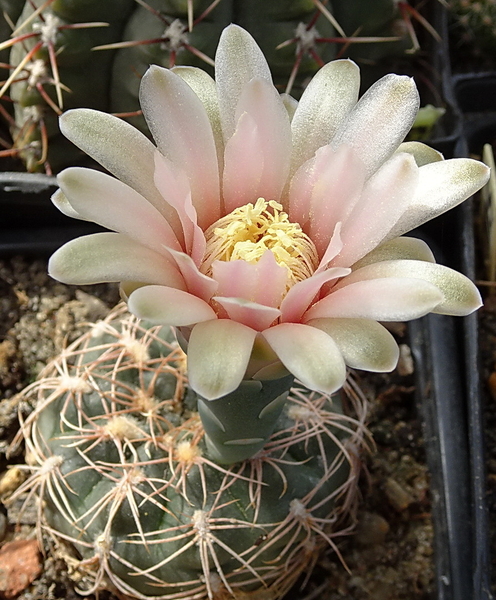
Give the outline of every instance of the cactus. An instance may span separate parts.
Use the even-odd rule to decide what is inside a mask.
[[[319,67],[333,59],[346,46],[345,55],[359,60],[363,57],[375,61],[385,56],[396,56],[410,46],[409,35],[404,31],[396,38],[401,16],[395,0],[382,0],[371,9],[371,4],[360,0],[332,5],[318,0],[213,0],[88,0],[82,3],[71,0],[0,0],[0,7],[14,21],[22,8],[13,38],[0,44],[0,50],[10,48],[11,75],[0,96],[9,88],[14,107],[14,122],[11,127],[14,144],[12,149],[3,153],[20,155],[28,171],[57,171],[68,165],[81,164],[82,156],[62,140],[56,119],[62,110],[75,107],[88,107],[120,113],[132,113],[139,109],[137,97],[140,77],[151,63],[167,66],[178,64],[206,66],[210,63],[222,29],[230,22],[238,23],[251,32],[268,58],[276,82],[282,90],[294,88],[296,92]],[[382,43],[353,44],[347,36],[356,35],[397,41]],[[133,124],[143,129],[141,118],[134,118]],[[123,46],[115,56],[109,49]],[[95,47],[108,49],[93,52]],[[94,26],[107,22],[107,27]]]
[[[267,446],[255,458],[224,468],[209,459],[194,395],[187,386],[185,357],[168,327],[150,326],[125,313],[121,305],[63,352],[22,395],[37,406],[22,426],[32,476],[17,490],[16,497],[28,491],[27,503],[35,493],[38,498],[40,529],[55,538],[59,550],[76,569],[83,594],[106,588],[137,598],[188,599],[280,599],[302,572],[310,568],[322,546],[336,547],[335,538],[348,529],[354,504],[359,463],[357,455],[367,436],[364,426],[365,401],[350,384],[342,395],[326,396],[297,387],[292,389],[290,399]]]
[[[480,50],[493,53],[496,48],[496,3],[492,0],[453,0],[449,6],[454,17],[465,31],[471,42],[476,44]]]

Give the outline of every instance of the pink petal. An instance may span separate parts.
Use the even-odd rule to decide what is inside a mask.
[[[327,393],[333,393],[343,385],[346,375],[346,370],[343,358],[335,342],[325,332],[303,324],[285,323],[270,328],[264,331],[263,335],[286,368],[308,388]]]
[[[170,250],[170,254],[176,264],[177,268],[182,275],[186,284],[188,292],[208,302],[216,291],[218,286],[216,281],[200,272],[198,268],[190,256],[184,253]]]
[[[189,326],[204,321],[217,318],[213,309],[201,299],[186,292],[168,287],[152,285],[139,288],[130,295],[128,302],[129,310],[140,318],[164,325],[177,326]]]
[[[315,298],[324,284],[335,279],[348,275],[352,270],[345,268],[331,268],[316,273],[309,278],[296,283],[288,292],[281,305],[281,320],[285,322],[298,322],[311,303]]]
[[[223,138],[216,84],[213,78],[200,68],[187,66],[177,66],[170,69],[176,74],[180,76],[191,87],[202,103],[209,119],[217,151],[217,161],[219,164],[219,173],[221,176],[223,169],[224,141]]]
[[[400,153],[391,158],[366,184],[361,197],[349,216],[343,223],[341,234],[343,242],[343,248],[337,258],[333,261],[333,265],[350,266],[380,244],[387,236],[410,203],[418,182],[418,174],[419,170],[414,159],[410,154]]]
[[[291,220],[300,223],[315,245],[321,258],[327,248],[337,223],[344,220],[360,197],[365,177],[364,167],[356,152],[350,147],[344,145],[336,150],[328,146],[319,149],[314,158],[308,161],[300,168],[292,179],[289,194],[289,215]]]
[[[262,331],[270,326],[281,314],[280,310],[245,300],[241,298],[232,298],[217,296],[212,298],[221,305],[225,310],[228,316],[233,320],[243,324],[257,331]]]
[[[444,297],[439,288],[429,282],[413,278],[403,277],[401,278],[381,278],[356,282],[334,291],[311,307],[304,316],[304,322],[318,318],[359,318],[372,319],[380,321],[403,321],[417,318],[430,312],[443,301]]]
[[[342,249],[343,245],[341,238],[341,233],[342,223],[338,222],[336,225],[330,241],[321,259],[316,273],[320,273],[321,271],[326,269],[331,261],[337,256]]]
[[[49,272],[52,277],[67,284],[89,284],[105,282],[111,282],[130,281],[164,285],[181,289],[185,288],[184,280],[172,260],[140,244],[121,234],[104,232],[81,237],[67,243],[55,252],[51,257],[49,263]]]
[[[242,260],[226,261],[215,261],[212,265],[212,276],[218,283],[217,296],[234,297],[275,308],[279,308],[286,289],[288,274],[287,269],[277,264],[274,256],[270,250],[266,250],[258,262],[254,265]]]
[[[249,202],[253,203],[260,197],[270,200],[279,200],[288,176],[291,145],[291,134],[288,114],[278,94],[273,86],[263,79],[254,79],[245,85],[236,110],[237,124],[235,132],[226,145],[223,187],[223,193],[226,213]]]
[[[228,140],[233,134],[235,127],[235,112],[240,96],[245,85],[254,78],[263,78],[268,82],[272,82],[270,70],[264,55],[251,35],[244,29],[236,25],[230,25],[223,30],[219,42],[215,58],[215,77],[218,93],[224,139]]]
[[[140,90],[140,103],[147,123],[161,153],[173,163],[186,172],[190,183],[193,201],[198,214],[198,222],[204,230],[220,217],[220,195],[218,165],[215,142],[209,118],[201,101],[188,84],[179,76],[167,69],[152,65],[142,78]]]
[[[95,222],[107,228],[124,234],[138,242],[160,253],[164,251],[164,246],[180,250],[180,245],[171,227],[158,211],[144,197],[122,182],[99,171],[76,167],[63,170],[58,176],[57,181],[73,209],[84,218]]]
[[[191,191],[187,180],[183,174],[174,169],[173,165],[158,152],[155,152],[155,174],[154,181],[157,188],[163,196],[176,210],[182,225],[184,241],[186,253],[190,255],[198,267],[204,254],[206,245],[205,237],[202,230],[197,224],[197,214],[191,200]]]
[[[189,339],[187,352],[188,358],[188,373],[190,385],[200,396],[209,400],[214,400],[235,390],[241,382],[246,372],[256,334],[251,328],[231,320],[218,319],[203,322],[194,326]]]

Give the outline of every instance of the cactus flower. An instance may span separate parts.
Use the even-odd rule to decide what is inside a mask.
[[[314,77],[298,102],[274,89],[267,61],[247,31],[233,25],[224,30],[217,49],[215,81],[201,69],[150,67],[142,79],[140,103],[155,144],[137,130],[114,116],[87,109],[68,110],[59,120],[64,135],[105,167],[113,176],[86,168],[67,168],[58,177],[60,188],[53,201],[67,215],[96,222],[112,231],[74,239],[51,256],[50,275],[64,283],[86,284],[108,281],[119,282],[132,312],[153,322],[176,326],[187,347],[190,384],[196,392],[210,401],[235,391],[243,380],[269,380],[290,373],[311,389],[331,394],[344,383],[346,366],[378,372],[393,370],[398,358],[398,346],[381,322],[415,319],[430,312],[464,316],[481,306],[479,292],[465,276],[436,263],[426,243],[401,235],[464,201],[487,181],[488,171],[484,164],[470,159],[444,160],[439,153],[418,142],[401,143],[416,117],[420,101],[414,81],[406,76],[385,75],[358,100],[359,68],[349,59],[327,63]]]

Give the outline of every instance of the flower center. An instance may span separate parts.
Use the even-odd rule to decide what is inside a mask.
[[[207,244],[202,270],[205,274],[210,275],[212,264],[215,260],[226,261],[242,260],[255,265],[268,249],[272,252],[278,264],[288,270],[288,288],[297,282],[310,277],[318,265],[318,256],[314,244],[302,230],[300,224],[290,222],[287,214],[283,210],[282,205],[275,201],[259,198],[255,204],[250,203],[236,209],[210,226],[205,233]]]

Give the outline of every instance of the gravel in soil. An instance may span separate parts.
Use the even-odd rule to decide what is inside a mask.
[[[294,589],[287,600],[340,600],[344,598],[358,600],[431,600],[435,597],[432,548],[433,533],[430,515],[429,478],[425,462],[421,425],[416,415],[412,381],[412,367],[403,327],[398,325],[394,331],[402,345],[401,368],[392,376],[373,375],[360,380],[360,385],[371,400],[370,427],[376,447],[364,460],[360,489],[362,494],[356,534],[336,541],[342,562],[335,552],[330,551],[320,558],[304,589]],[[46,273],[46,261],[14,258],[0,264],[0,498],[7,496],[22,480],[22,473],[6,467],[23,461],[22,454],[7,459],[5,453],[18,429],[18,411],[28,407],[19,406],[16,394],[34,379],[47,362],[84,330],[85,323],[103,318],[119,299],[115,285],[85,286],[84,290],[54,282]],[[20,516],[15,505],[8,512],[0,512],[0,544],[8,549],[7,543],[19,540],[30,541],[30,561],[24,572],[12,571],[18,579],[20,574],[26,577],[23,591],[15,591],[19,600],[71,600],[79,598],[67,566],[50,554],[49,541],[44,540],[36,547],[36,507]],[[7,597],[15,582],[14,574],[3,583],[0,571],[0,597]],[[116,600],[111,594],[102,593],[99,600]]]

